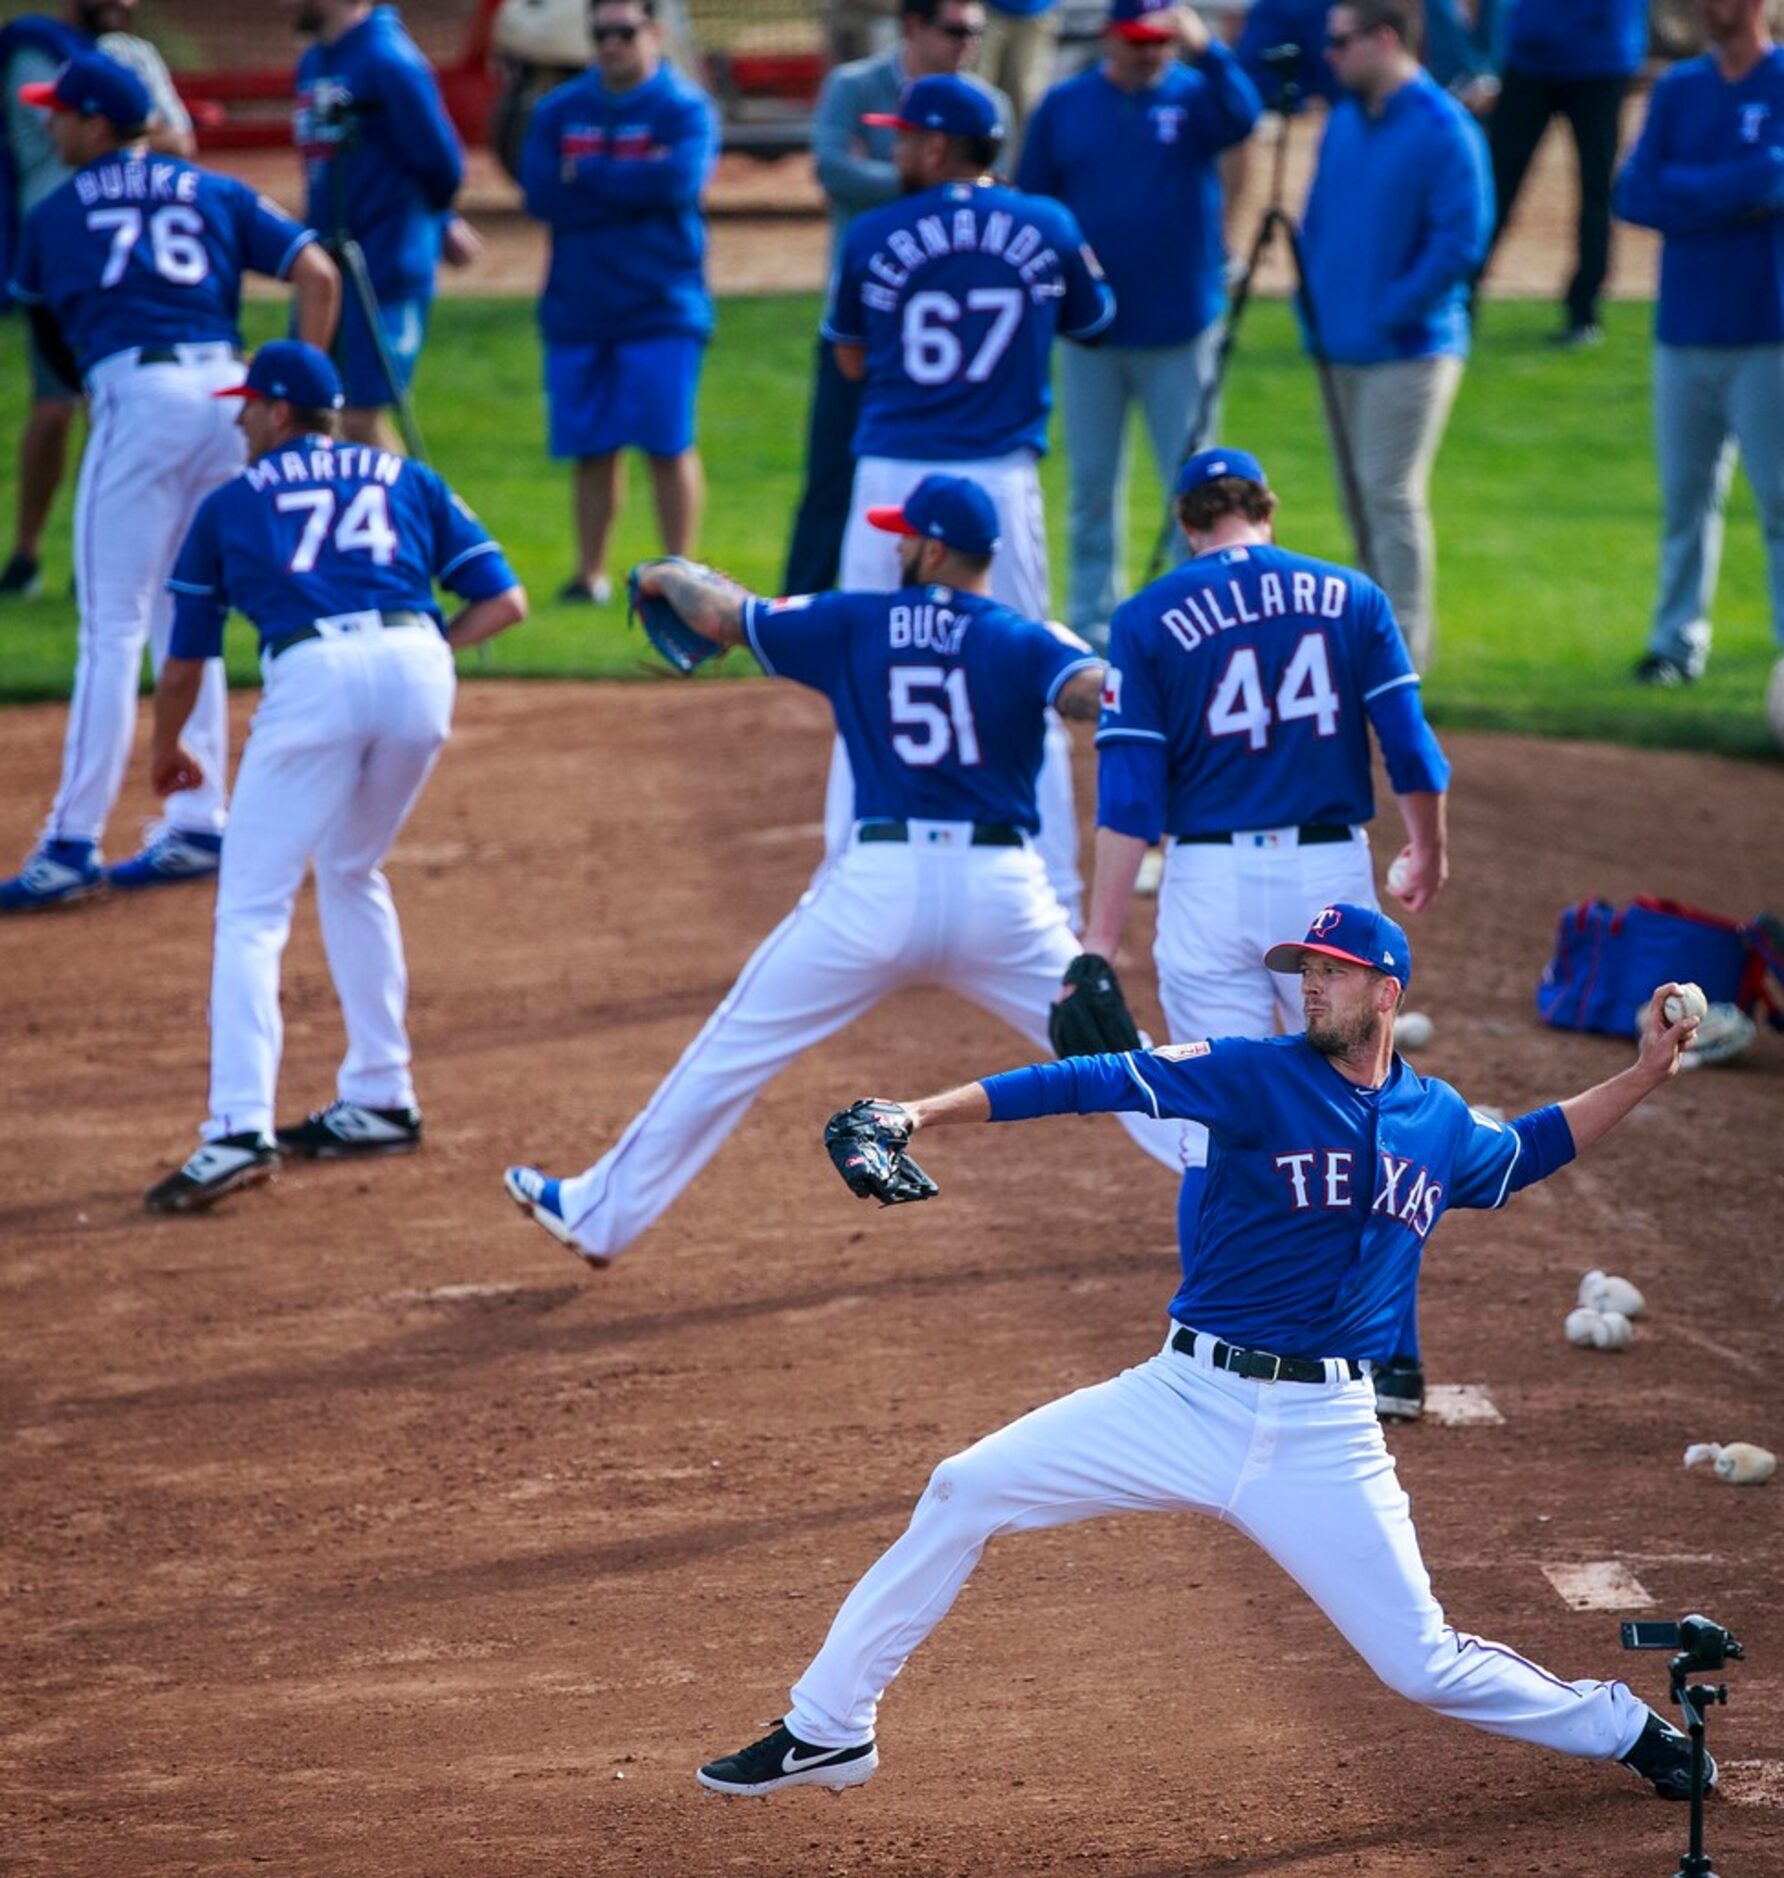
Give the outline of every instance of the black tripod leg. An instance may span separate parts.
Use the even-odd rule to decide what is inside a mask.
[[[1299,232],[1291,223],[1285,224],[1295,266],[1297,299],[1305,321],[1309,348],[1317,374],[1340,481],[1356,541],[1357,557],[1362,570],[1373,579],[1378,578],[1373,561],[1372,542],[1355,459],[1332,367],[1324,349],[1316,306],[1307,278]]]
[[[411,456],[425,463],[428,457],[407,387],[400,382],[384,331],[378,300],[370,279],[362,250],[356,240],[347,237],[335,244],[335,254],[365,320],[381,369],[394,394],[398,428]]]

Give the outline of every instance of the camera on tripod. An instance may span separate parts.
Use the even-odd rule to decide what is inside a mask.
[[[1621,1625],[1621,1646],[1627,1650],[1649,1651],[1670,1650],[1682,1652],[1684,1660],[1680,1666],[1682,1674],[1713,1671],[1724,1667],[1728,1661],[1744,1659],[1745,1650],[1726,1628],[1703,1616],[1690,1615],[1675,1623],[1627,1621]]]

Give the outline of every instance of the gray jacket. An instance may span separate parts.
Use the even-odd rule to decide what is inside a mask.
[[[831,204],[831,266],[833,271],[848,226],[863,211],[896,199],[902,191],[892,155],[896,131],[861,124],[863,115],[894,112],[907,81],[900,48],[838,67],[827,76],[817,102],[812,129],[812,146],[817,177]],[[999,123],[1008,138],[1011,108],[1005,94],[969,73],[962,76],[996,100]],[[1007,156],[999,165],[1000,174],[1007,168]]]

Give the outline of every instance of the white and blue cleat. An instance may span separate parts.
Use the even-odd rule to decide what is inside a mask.
[[[221,836],[216,833],[163,829],[153,834],[139,854],[109,869],[105,878],[113,888],[129,891],[217,876],[220,864]]]
[[[70,904],[100,892],[106,884],[106,871],[94,840],[51,840],[34,853],[18,875],[0,881],[0,913],[39,911]]]
[[[517,1165],[506,1168],[503,1178],[504,1190],[515,1205],[558,1242],[591,1266],[601,1268],[611,1262],[608,1258],[591,1252],[578,1244],[564,1215],[560,1181],[531,1166]]]

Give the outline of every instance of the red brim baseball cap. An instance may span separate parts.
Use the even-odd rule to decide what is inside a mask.
[[[1395,977],[1404,987],[1410,983],[1412,965],[1410,947],[1403,929],[1382,911],[1339,901],[1317,912],[1303,940],[1274,945],[1265,954],[1264,964],[1273,972],[1296,975],[1303,970],[1306,956],[1313,953]]]
[[[18,89],[17,96],[19,101],[29,106],[52,110],[64,110],[71,108],[59,102],[56,93],[56,83],[53,79],[26,84]]]
[[[862,115],[860,122],[869,126],[905,131],[913,131],[922,128],[895,113],[871,113]]]
[[[1168,24],[1160,26],[1141,21],[1111,23],[1106,29],[1113,34],[1130,41],[1142,43],[1163,43],[1174,39],[1177,35],[1174,25]]]
[[[902,536],[915,537],[919,532],[906,518],[902,508],[898,506],[870,507],[866,513],[867,522],[876,529]]]

